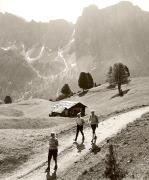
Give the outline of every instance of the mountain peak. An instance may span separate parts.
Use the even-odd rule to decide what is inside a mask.
[[[120,2],[116,5],[114,6],[116,6],[120,9],[126,9],[124,10],[129,9],[131,10],[134,9],[132,10],[136,9],[140,9],[140,8],[129,1],[122,1]]]
[[[118,3],[119,5],[124,6],[130,7],[131,6],[132,8],[133,4],[129,1],[122,1]]]

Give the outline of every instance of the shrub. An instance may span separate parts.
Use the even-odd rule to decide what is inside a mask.
[[[4,103],[7,104],[13,103],[12,102],[12,98],[10,96],[6,96],[4,100]]]
[[[79,78],[78,83],[79,87],[83,89],[83,91],[91,88],[94,87],[94,83],[92,75],[89,73],[81,72]]]
[[[67,97],[72,95],[73,94],[68,84],[66,84],[62,87],[61,92],[61,93]]]

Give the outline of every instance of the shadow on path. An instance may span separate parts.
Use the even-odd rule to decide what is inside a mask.
[[[123,91],[123,95],[121,95],[117,94],[111,97],[110,99],[112,99],[116,97],[121,97],[128,93],[130,90],[131,89],[128,89]]]
[[[88,90],[86,90],[78,94],[79,96],[80,97],[81,97],[87,94],[88,92]]]
[[[92,144],[92,148],[91,146],[90,152],[94,153],[95,154],[96,154],[101,151],[101,148],[100,147],[96,145],[96,141],[95,139],[93,143]]]
[[[81,154],[81,150],[82,152],[85,148],[84,142],[82,141],[81,143],[76,142],[74,143],[76,146],[79,154],[80,152]]]

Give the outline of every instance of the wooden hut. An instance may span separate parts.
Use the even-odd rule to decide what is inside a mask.
[[[55,104],[51,113],[50,116],[60,116],[69,117],[73,117],[77,116],[78,113],[81,112],[81,115],[84,116],[85,116],[85,109],[87,106],[80,102],[65,101],[61,101],[57,104]]]

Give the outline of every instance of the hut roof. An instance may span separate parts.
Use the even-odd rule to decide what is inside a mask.
[[[80,105],[87,107],[85,105],[80,102],[68,101],[60,101],[60,102],[55,104],[52,109],[53,109],[52,112],[62,113],[65,109],[69,109],[78,104],[82,104]]]

